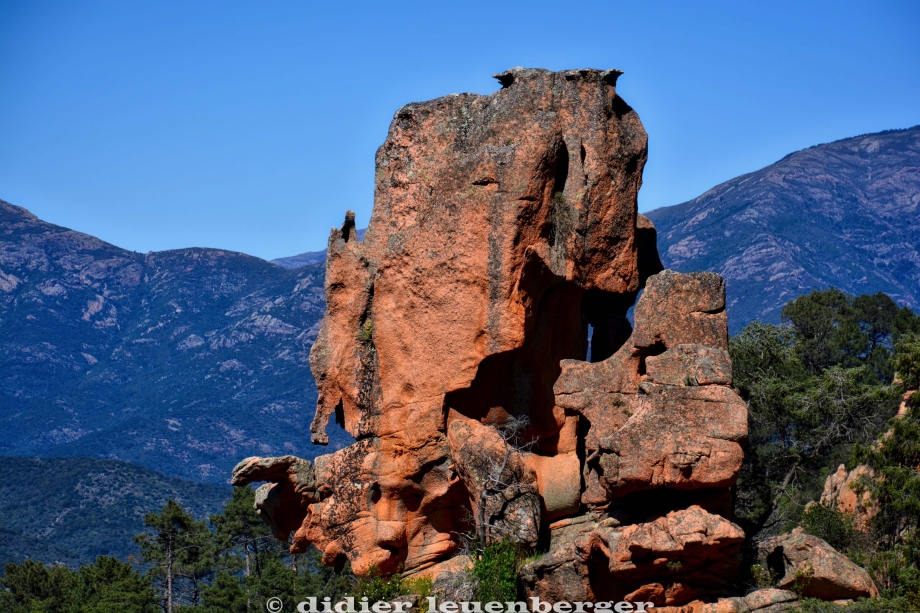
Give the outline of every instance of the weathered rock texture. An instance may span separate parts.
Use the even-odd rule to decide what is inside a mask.
[[[868,530],[870,521],[874,513],[874,508],[871,504],[871,496],[863,481],[873,478],[873,472],[867,465],[858,465],[852,470],[848,472],[842,463],[836,471],[827,477],[820,500],[820,504],[826,507],[835,509],[852,517],[854,527],[862,532]]]
[[[836,551],[822,539],[805,533],[799,528],[790,533],[770,540],[762,545],[769,567],[780,577],[776,586],[783,588],[790,588],[797,584],[803,596],[831,600],[878,596],[878,590],[867,572]]]
[[[357,574],[378,570],[436,575],[456,565],[461,533],[473,529],[486,541],[509,537],[528,545],[550,543],[553,551],[526,570],[529,591],[548,600],[636,599],[674,605],[727,592],[735,573],[743,533],[731,520],[731,491],[740,467],[747,428],[746,406],[731,388],[723,280],[713,273],[680,274],[661,270],[652,223],[637,213],[636,202],[648,140],[636,113],[615,93],[619,71],[514,69],[496,76],[504,88],[490,96],[456,95],[400,108],[378,153],[374,211],[363,242],[357,238],[353,213],[329,237],[326,283],[327,312],[310,360],[320,393],[312,429],[314,441],[323,443],[332,418],[359,440],[334,454],[317,457],[313,473],[289,458],[245,460],[233,475],[235,484],[265,480],[258,507],[281,537],[293,531],[292,552],[315,543],[331,565],[349,560]],[[635,330],[626,315],[635,304]]]

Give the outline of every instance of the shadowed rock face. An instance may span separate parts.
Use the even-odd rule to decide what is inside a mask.
[[[329,565],[349,560],[358,575],[371,570],[440,573],[459,549],[459,534],[474,528],[486,541],[510,537],[526,544],[559,543],[558,558],[590,587],[615,575],[625,593],[664,581],[671,602],[724,585],[735,566],[740,531],[727,517],[747,426],[745,404],[731,391],[723,281],[716,275],[661,272],[652,224],[637,213],[636,202],[648,140],[637,115],[615,92],[618,71],[576,70],[557,73],[517,68],[496,76],[504,88],[490,95],[455,95],[400,108],[376,157],[375,207],[363,242],[357,238],[353,213],[329,237],[326,275],[327,312],[310,358],[320,395],[312,429],[314,442],[325,443],[328,420],[335,419],[359,440],[354,445],[318,459],[313,474],[289,458],[245,460],[235,473],[234,484],[266,479],[278,484],[278,494],[265,493],[260,509],[282,535],[295,523],[292,552],[316,543]],[[632,559],[641,543],[652,542],[648,555],[681,563],[685,587],[675,588],[659,572],[662,563]],[[644,286],[633,329],[625,315]],[[591,362],[585,361],[591,328]],[[566,539],[552,533],[566,525]],[[297,491],[300,504],[285,502]]]

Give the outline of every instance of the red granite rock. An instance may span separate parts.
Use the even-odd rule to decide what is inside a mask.
[[[400,108],[376,157],[375,207],[363,241],[359,241],[352,212],[330,235],[326,271],[327,312],[309,360],[320,393],[312,430],[314,442],[327,443],[326,429],[333,418],[358,440],[353,445],[317,459],[308,488],[303,461],[248,459],[236,471],[234,483],[268,481],[259,494],[260,512],[282,538],[293,531],[292,552],[316,544],[328,565],[350,561],[354,571],[436,575],[462,565],[460,535],[474,528],[489,541],[507,537],[531,547],[547,536],[554,548],[532,571],[531,589],[545,597],[573,600],[660,592],[661,604],[684,603],[721,593],[736,568],[740,531],[728,518],[746,430],[746,407],[731,389],[723,282],[717,274],[662,271],[653,224],[637,213],[636,198],[646,157],[646,135],[636,114],[615,92],[619,71],[514,69],[496,76],[504,87],[491,95],[454,95]],[[635,308],[635,331],[626,316],[643,286],[646,290]]]
[[[773,561],[777,566],[782,565],[784,573],[777,582],[777,588],[787,589],[797,584],[803,596],[828,600],[849,599],[878,596],[878,590],[868,573],[834,549],[820,538],[807,534],[799,528],[790,533],[782,535],[762,544],[761,549],[767,557],[768,562]]]

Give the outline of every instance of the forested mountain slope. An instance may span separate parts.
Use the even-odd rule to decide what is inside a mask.
[[[727,280],[729,322],[733,334],[752,320],[778,321],[782,305],[792,298],[816,289],[834,286],[853,294],[886,292],[900,304],[918,310],[920,302],[920,126],[908,129],[869,134],[812,147],[789,155],[768,167],[723,183],[691,201],[646,213],[658,230],[658,247],[665,266],[680,271],[710,270],[721,273]]]
[[[212,249],[184,249],[143,255],[118,248],[93,237],[41,221],[26,210],[0,200],[0,429],[0,454],[24,456],[68,455],[125,459],[169,474],[218,483],[226,482],[233,465],[247,455],[280,455],[291,453],[310,458],[328,449],[310,444],[309,424],[314,410],[316,394],[307,359],[324,311],[323,264],[288,270],[244,254]],[[348,435],[339,430],[330,447],[340,446]]]
[[[59,458],[47,459],[0,457],[0,464],[7,476],[0,481],[0,569],[7,563],[35,559],[47,563],[77,564],[90,562],[100,555],[110,555],[124,559],[138,551],[131,538],[142,531],[144,514],[159,511],[168,499],[174,498],[200,520],[220,510],[231,494],[230,487],[191,482],[165,475],[121,461],[80,458]]]

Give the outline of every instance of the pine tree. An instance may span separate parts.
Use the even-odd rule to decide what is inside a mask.
[[[207,613],[245,613],[250,609],[247,596],[238,578],[224,571],[218,571],[213,583],[202,590],[203,608]]]
[[[182,506],[170,499],[159,513],[150,513],[145,516],[144,523],[148,530],[136,536],[134,540],[139,545],[143,562],[153,564],[151,574],[162,581],[166,613],[174,613],[174,604],[177,600],[177,578],[184,577],[189,579],[199,570],[202,557],[202,548],[206,546],[204,532],[209,532],[204,522],[197,522]],[[200,586],[193,582],[192,599],[197,599]]]
[[[155,593],[149,578],[142,576],[128,564],[111,557],[99,556],[94,564],[81,567],[80,572],[81,583],[79,593],[80,613],[152,613],[156,611],[156,602]]]
[[[0,609],[5,613],[68,613],[76,611],[77,595],[80,579],[76,572],[62,566],[47,567],[30,559],[21,564],[7,564],[4,569],[4,575],[0,580]]]
[[[258,567],[259,552],[270,543],[272,538],[270,530],[259,517],[254,508],[254,493],[250,486],[234,488],[232,497],[227,503],[221,513],[211,516],[210,520],[215,529],[215,540],[218,553],[224,566],[233,573],[239,568],[233,568],[239,555],[242,554],[244,576],[261,573]]]

